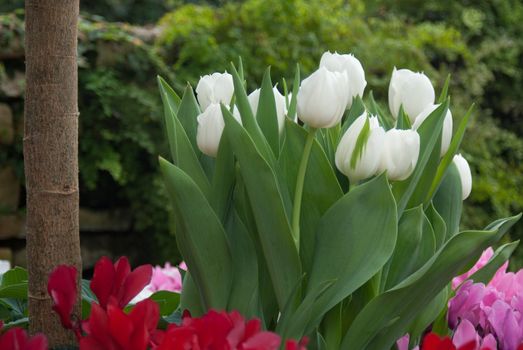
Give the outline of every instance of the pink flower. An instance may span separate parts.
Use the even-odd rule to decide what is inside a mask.
[[[450,328],[457,331],[456,326],[471,325],[481,333],[485,335],[484,341],[488,345],[497,340],[500,350],[516,350],[523,341],[523,269],[516,273],[506,272],[506,262],[503,267],[498,270],[493,278],[486,286],[481,283],[474,283],[470,280],[461,284],[454,297],[449,301],[448,320]],[[486,251],[476,266],[484,265],[490,253]],[[468,273],[462,276],[470,275]]]
[[[170,263],[166,263],[163,268],[160,266],[156,266],[153,270],[152,278],[148,288],[153,292],[161,290],[165,290],[180,293],[182,289],[182,277],[178,267],[173,267]],[[185,265],[184,263],[181,264]]]

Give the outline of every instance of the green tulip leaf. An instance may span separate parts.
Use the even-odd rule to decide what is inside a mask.
[[[160,157],[160,167],[168,193],[173,203],[175,215],[177,241],[180,251],[186,262],[202,299],[202,303],[206,309],[213,308],[224,309],[227,305],[232,279],[232,262],[225,232],[221,223],[200,189],[190,177],[178,167]]]
[[[442,246],[446,239],[446,226],[445,222],[441,216],[437,211],[434,206],[432,202],[431,202],[428,207],[425,211],[425,214],[430,222],[432,227],[434,231],[435,242],[436,246],[435,245],[436,250]]]
[[[293,121],[296,119],[297,105],[297,97],[299,90],[301,78],[300,80],[300,68],[298,63],[296,66],[296,70],[293,85],[292,95],[290,101],[288,110],[287,115],[288,118]]]
[[[422,203],[418,199],[425,200],[425,194],[429,191],[432,180],[433,173],[430,172],[430,169],[437,167],[437,162],[440,158],[435,158],[434,154],[439,151],[438,145],[440,141],[443,122],[448,109],[448,101],[442,104],[429,115],[417,130],[420,136],[420,151],[416,167],[412,175],[408,179],[394,184],[394,192],[398,201],[398,215],[401,216],[407,207],[413,207]],[[411,198],[417,199],[413,204]]]
[[[243,179],[256,224],[259,239],[280,308],[283,308],[294,286],[301,277],[301,263],[292,236],[290,224],[285,208],[283,196],[280,191],[278,181],[273,170],[258,150],[254,141],[244,128],[237,122],[229,111],[222,106],[222,110],[225,121],[225,133],[229,139],[232,149],[238,160],[241,174]]]
[[[183,94],[181,102],[177,111],[175,112],[192,146],[195,151],[200,154],[196,141],[196,136],[198,123],[197,122],[197,117],[200,113],[200,108],[197,101],[193,91],[192,87],[188,84]]]
[[[447,151],[439,164],[430,189],[427,196],[426,201],[429,201],[437,190],[442,180],[453,160],[454,155],[456,154],[460,146],[469,121],[472,115],[474,108],[474,103],[468,110],[467,112],[460,122]]]
[[[235,211],[233,211],[229,217],[229,221],[227,227],[227,233],[231,251],[234,276],[228,304],[228,310],[236,310],[245,317],[248,318],[255,316],[258,306],[258,268],[256,248],[247,229]]]
[[[256,112],[256,118],[261,129],[274,154],[276,157],[279,153],[280,140],[279,139],[278,120],[276,107],[275,96],[274,96],[272,83],[270,75],[270,68],[267,68],[263,77],[262,83],[259,96],[258,110]]]
[[[320,221],[316,236],[316,248],[310,277],[308,283],[307,294],[326,281],[334,280],[337,282],[315,302],[313,313],[314,317],[309,324],[309,329],[316,327],[325,313],[352,293],[373,277],[385,264],[392,255],[397,240],[397,208],[386,177],[384,173],[376,178],[354,188],[334,204],[324,215]]]
[[[273,166],[275,162],[275,158],[266,139],[263,134],[256,120],[248,100],[243,81],[240,77],[234,65],[231,62],[231,73],[233,77],[234,89],[236,105],[240,113],[242,124],[245,129],[254,142],[256,147],[260,153],[269,164]]]
[[[304,271],[310,271],[313,257],[316,238],[316,230],[321,217],[343,194],[332,168],[325,154],[316,140],[313,144],[309,161],[305,177],[300,219],[300,255]],[[288,120],[285,127],[285,143],[279,161],[280,168],[283,173],[287,183],[287,187],[294,191],[295,187],[299,164],[296,160],[300,158],[304,148],[307,135],[307,131],[292,121]],[[292,191],[291,196],[295,196]]]
[[[450,239],[455,234],[459,231],[459,225],[461,217],[463,203],[462,198],[462,192],[460,174],[455,164],[451,164],[433,199],[434,207],[443,219],[447,228],[446,233],[446,240]]]

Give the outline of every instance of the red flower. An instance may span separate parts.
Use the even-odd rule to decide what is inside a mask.
[[[217,350],[278,350],[280,343],[280,338],[277,334],[265,331],[261,331],[261,322],[257,319],[253,319],[246,322],[238,312],[234,311],[230,313],[222,312],[217,312],[212,310],[200,318],[192,318],[187,314],[183,319],[182,324],[178,326],[174,324],[170,325],[168,329],[163,335],[163,339],[156,350],[204,350],[208,349]]]
[[[422,350],[474,350],[476,347],[476,342],[472,341],[465,344],[459,348],[456,348],[451,339],[447,336],[442,338],[437,335],[433,333],[430,333],[425,336],[421,349]]]
[[[128,259],[124,257],[119,258],[114,265],[110,259],[106,257],[102,257],[95,265],[94,274],[90,284],[91,289],[96,296],[101,307],[106,309],[109,302],[123,308],[150,282],[152,275],[152,265],[144,265],[137,267],[132,273]]]
[[[285,349],[288,350],[304,350],[308,349],[306,347],[308,343],[309,339],[307,337],[303,337],[298,343],[295,339],[287,340],[286,343]]]
[[[77,281],[77,272],[76,268],[72,266],[60,265],[52,271],[49,277],[47,286],[48,292],[53,301],[53,310],[57,313],[64,328],[73,329],[73,325],[71,319],[71,315],[78,296]]]
[[[10,329],[2,335],[0,335],[0,349],[11,350],[48,350],[47,340],[43,334],[38,334],[32,337],[29,337],[26,332],[26,331],[18,327]],[[0,328],[4,327],[0,320]]]
[[[147,299],[135,305],[129,314],[125,314],[122,310],[115,305],[109,304],[106,311],[101,307],[94,303],[92,304],[91,315],[88,322],[84,323],[84,331],[88,335],[80,339],[80,350],[145,350],[150,342],[151,337],[155,332],[159,318],[159,307],[154,301]]]

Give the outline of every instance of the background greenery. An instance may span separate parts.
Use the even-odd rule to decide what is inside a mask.
[[[156,92],[155,75],[162,74],[179,90],[188,82],[195,85],[200,75],[226,69],[230,61],[242,56],[250,88],[260,83],[265,66],[272,65],[273,82],[293,76],[295,62],[299,62],[304,76],[316,68],[322,53],[326,50],[354,53],[363,64],[367,75],[368,90],[372,89],[379,100],[386,102],[388,81],[394,66],[425,71],[439,90],[448,73],[452,75],[451,96],[455,125],[473,101],[478,105],[461,151],[471,164],[474,182],[472,194],[465,206],[463,227],[482,227],[491,219],[523,210],[523,123],[519,122],[523,114],[523,6],[519,0],[436,1],[406,0],[394,1],[286,0],[209,1],[109,0],[82,2],[84,17],[81,24],[80,60],[81,160],[82,202],[95,208],[125,205],[131,209],[136,231],[153,233],[159,248],[154,255],[155,260],[176,259],[177,255],[169,237],[168,205],[157,172],[157,155],[164,147],[160,115],[160,103]],[[111,21],[123,21],[154,26],[158,29],[152,42],[143,41],[132,27],[104,22],[100,15]],[[0,7],[0,12],[20,7],[21,1],[8,1]],[[512,239],[523,238],[523,222],[512,230]],[[523,262],[523,247],[516,252],[515,264],[521,266]],[[18,149],[8,153],[12,162],[21,162]]]

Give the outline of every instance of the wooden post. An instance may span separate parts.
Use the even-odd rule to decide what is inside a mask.
[[[25,40],[26,74],[25,123],[24,149],[27,202],[27,248],[29,279],[29,312],[31,333],[42,332],[47,335],[50,346],[75,344],[72,333],[62,328],[56,315],[51,310],[51,300],[47,293],[47,277],[54,267],[60,264],[74,265],[81,271],[79,232],[78,146],[77,61],[77,27],[79,11],[79,0],[26,0],[26,33]],[[75,313],[80,316],[80,302]]]

